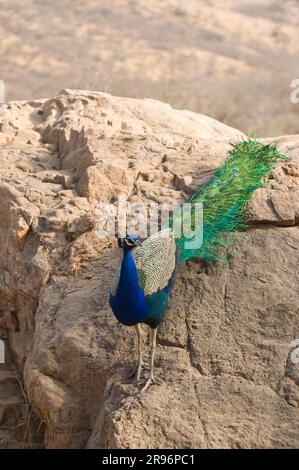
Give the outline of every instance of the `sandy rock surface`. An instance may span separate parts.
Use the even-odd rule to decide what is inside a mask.
[[[121,256],[113,238],[98,238],[96,231],[98,202],[115,204],[118,193],[125,193],[131,202],[181,202],[200,184],[206,181],[224,160],[232,142],[243,137],[240,132],[205,116],[186,111],[176,111],[166,104],[155,101],[120,98],[101,93],[65,90],[57,97],[49,100],[3,104],[0,109],[0,324],[7,333],[13,359],[23,377],[25,392],[45,430],[44,445],[49,448],[62,447],[117,448],[138,447],[154,448],[169,447],[299,447],[299,366],[291,361],[292,341],[299,336],[298,248],[299,244],[299,136],[286,136],[280,139],[280,147],[291,158],[272,171],[266,187],[257,191],[247,212],[248,231],[237,236],[235,256],[231,264],[205,267],[197,260],[181,266],[171,300],[169,312],[158,334],[157,373],[162,385],[152,386],[143,396],[128,377],[134,361],[135,330],[118,325],[108,306],[109,287]],[[144,344],[148,337],[144,327]]]

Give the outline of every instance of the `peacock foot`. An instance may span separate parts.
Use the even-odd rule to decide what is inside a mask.
[[[148,370],[148,367],[146,363],[142,363],[141,365],[137,365],[137,366],[132,368],[131,372],[129,372],[128,377],[130,379],[134,379],[135,377],[137,382],[139,382],[140,381],[142,369]]]
[[[144,393],[150,386],[151,385],[160,385],[161,383],[160,381],[154,378],[154,376],[150,376],[142,388],[140,392],[140,393]]]

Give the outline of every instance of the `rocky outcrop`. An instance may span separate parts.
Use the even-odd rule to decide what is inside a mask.
[[[97,237],[98,202],[115,204],[119,192],[126,194],[130,202],[180,202],[200,184],[207,181],[225,158],[231,142],[238,140],[243,134],[210,118],[186,111],[178,111],[158,101],[117,98],[106,94],[66,90],[51,100],[9,103],[1,106],[0,165],[0,311],[14,363],[22,377],[26,398],[45,430],[44,443],[45,447],[155,447],[297,447],[299,443],[298,421],[299,389],[299,365],[291,361],[292,341],[299,336],[298,248],[299,136],[283,137],[279,146],[291,158],[272,171],[266,187],[257,191],[247,212],[248,231],[237,236],[235,255],[230,265],[203,266],[199,261],[189,262],[181,267],[171,301],[169,313],[158,334],[157,374],[162,382],[140,396],[138,387],[128,377],[134,358],[135,332],[116,323],[107,304],[110,283],[121,257],[114,239]],[[148,335],[144,327],[144,347]]]

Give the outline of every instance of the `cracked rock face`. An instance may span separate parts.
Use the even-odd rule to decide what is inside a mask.
[[[207,181],[226,157],[231,142],[238,140],[243,134],[210,118],[186,111],[178,111],[158,101],[117,98],[106,94],[65,90],[58,97],[45,101],[19,102],[0,105],[0,326],[6,330],[13,359],[23,377],[25,391],[34,411],[44,423],[46,447],[136,448],[247,447],[299,447],[299,365],[291,361],[292,341],[299,336],[298,248],[299,244],[299,136],[281,137],[279,146],[291,158],[274,169],[265,187],[256,191],[246,215],[248,231],[237,236],[235,255],[231,264],[206,267],[196,260],[181,266],[172,295],[168,314],[158,333],[157,373],[162,385],[151,387],[143,396],[127,376],[134,362],[135,331],[117,323],[108,306],[109,285],[121,258],[114,238],[98,238],[96,231],[98,202],[115,204],[119,192],[126,194],[130,202],[181,202],[199,185]],[[149,336],[144,326],[144,348]]]

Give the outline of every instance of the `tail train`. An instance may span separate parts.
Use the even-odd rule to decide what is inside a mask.
[[[278,160],[288,159],[279,151],[275,145],[265,144],[253,139],[248,139],[235,144],[229,154],[228,158],[215,173],[213,178],[207,183],[199,188],[191,197],[188,202],[192,204],[201,203],[203,207],[203,223],[201,236],[202,242],[200,247],[195,249],[186,248],[186,243],[189,239],[184,236],[175,240],[179,251],[179,261],[183,262],[193,257],[198,257],[210,263],[219,260],[223,260],[221,247],[231,242],[230,233],[245,228],[244,219],[245,208],[255,190],[263,186],[263,178],[275,165]]]

